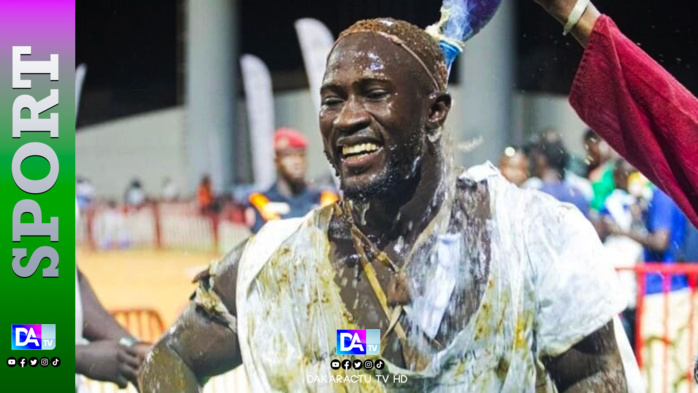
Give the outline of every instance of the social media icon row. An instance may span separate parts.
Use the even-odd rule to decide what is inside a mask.
[[[53,367],[57,367],[61,364],[60,358],[54,357],[50,360],[46,357],[42,357],[40,360],[35,357],[32,357],[28,359],[24,357],[20,357],[18,360],[13,357],[9,357],[7,360],[7,365],[10,367],[14,367],[18,365],[22,368],[27,367],[25,366],[35,367],[40,364],[43,367],[47,367],[50,363]]]
[[[369,370],[373,369],[375,367],[376,369],[381,370],[385,367],[385,363],[380,359],[376,361],[368,360],[362,361],[357,359],[353,361],[346,359],[342,361],[336,359],[332,359],[330,363],[331,369],[337,370],[341,368],[347,370],[351,368],[358,370],[363,368]]]

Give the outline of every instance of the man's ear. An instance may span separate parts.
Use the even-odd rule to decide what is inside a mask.
[[[428,128],[434,130],[442,127],[447,117],[451,107],[452,101],[450,94],[443,92],[438,92],[430,94],[429,98],[429,104],[430,102],[429,113],[427,124]]]

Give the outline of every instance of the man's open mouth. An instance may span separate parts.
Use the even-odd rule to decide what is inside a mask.
[[[356,170],[370,166],[382,150],[382,146],[372,142],[365,142],[361,143],[358,143],[341,146],[341,158],[344,165],[347,169]]]
[[[355,156],[365,154],[369,154],[378,150],[381,147],[373,143],[362,143],[354,145],[346,146],[342,146],[342,156],[345,158],[351,156]]]

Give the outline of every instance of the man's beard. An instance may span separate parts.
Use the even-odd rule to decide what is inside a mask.
[[[421,171],[423,149],[422,147],[421,138],[416,138],[416,140],[399,148],[394,148],[389,154],[384,170],[372,178],[371,181],[358,185],[347,185],[341,175],[340,178],[340,186],[346,198],[351,200],[364,202],[376,199],[383,199],[392,198],[397,196],[402,197],[412,194],[414,186],[418,182]]]

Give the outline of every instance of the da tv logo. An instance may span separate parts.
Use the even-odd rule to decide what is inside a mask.
[[[380,354],[380,329],[356,329],[352,330],[346,329],[343,330],[337,329],[337,355],[375,355]]]
[[[56,344],[56,324],[45,324],[41,325],[35,324],[12,324],[12,350],[51,350],[55,348]]]

